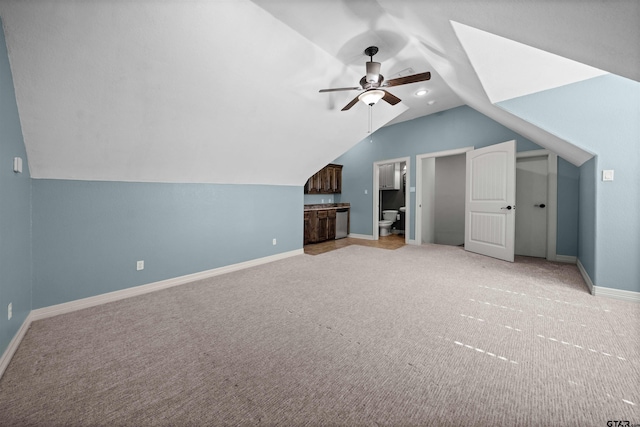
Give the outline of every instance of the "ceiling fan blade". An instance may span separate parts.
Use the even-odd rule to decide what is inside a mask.
[[[339,91],[356,90],[362,90],[362,88],[360,87],[346,87],[344,88],[337,88],[323,89],[319,90],[320,93],[331,92]]]
[[[346,111],[348,110],[356,104],[359,100],[359,95],[358,95],[349,103],[343,108],[342,109],[341,111]]]
[[[412,83],[429,80],[431,76],[431,72],[423,72],[425,73],[420,73],[388,80],[381,86],[388,87],[402,85]]]
[[[390,93],[384,90],[385,94],[382,99],[388,103],[392,105],[395,105],[401,101],[401,99]]]

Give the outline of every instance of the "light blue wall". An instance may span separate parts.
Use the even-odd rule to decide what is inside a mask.
[[[640,218],[640,83],[613,75],[605,75],[592,79],[503,102],[499,105],[506,110],[564,139],[597,155],[596,166],[589,165],[581,167],[581,197],[586,196],[587,200],[580,200],[580,217],[595,215],[595,236],[587,236],[592,232],[586,222],[581,221],[587,228],[581,228],[580,259],[583,265],[593,272],[590,276],[596,286],[640,292]],[[615,169],[615,181],[603,182],[600,177],[603,169]],[[590,195],[590,183],[583,180],[594,181],[595,195]],[[586,248],[587,244],[595,245],[594,249]],[[595,253],[591,260],[587,253]]]
[[[558,157],[557,204],[557,242],[556,253],[561,255],[578,256],[578,231],[580,192],[580,169],[563,159]]]
[[[78,299],[300,249],[303,241],[303,187],[294,186],[125,183],[52,180],[31,180],[3,32],[0,33],[0,355],[4,352],[31,310]],[[23,158],[23,174],[13,173],[12,166],[14,156]],[[136,271],[136,260],[145,260],[145,270]],[[10,301],[13,306],[13,318],[7,321],[7,307]]]
[[[295,186],[133,183],[50,180],[33,180],[34,309],[237,263],[302,248],[303,236],[303,193],[301,187]],[[145,270],[136,271],[136,260],[145,260]],[[277,238],[277,246],[272,245],[272,238]]]
[[[416,155],[449,150],[471,146],[478,148],[510,140],[516,139],[518,151],[538,150],[539,146],[471,108],[464,106],[383,128],[374,133],[372,137],[362,141],[334,162],[343,165],[342,201],[351,203],[351,232],[355,234],[373,235],[373,199],[372,194],[373,172],[373,162],[410,156],[411,177],[407,187],[416,187]],[[560,165],[558,208],[560,225],[577,223],[577,184],[574,180],[578,177],[577,168],[563,161]],[[557,246],[567,252],[557,252],[563,255],[577,255],[577,247],[575,231],[559,229]],[[415,191],[410,196],[411,227],[410,238],[415,240]]]
[[[3,31],[0,31],[0,355],[4,352],[31,310],[31,196],[30,177],[16,101],[12,77],[8,59]],[[13,173],[13,157],[21,157],[23,161],[23,173],[19,174]],[[8,321],[7,310],[10,301],[13,307],[13,317]]]
[[[595,157],[586,162],[580,167],[579,218],[578,258],[589,276],[593,280],[596,276],[596,216],[597,196],[596,192],[597,180],[597,157]]]

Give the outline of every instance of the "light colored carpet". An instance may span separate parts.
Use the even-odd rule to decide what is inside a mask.
[[[640,423],[640,305],[589,295],[576,266],[520,257],[512,264],[465,252],[461,247],[433,246],[408,246],[392,251],[354,245],[318,256],[301,256],[33,323],[0,382],[0,425],[284,425],[445,425],[555,425],[606,426],[609,419]]]

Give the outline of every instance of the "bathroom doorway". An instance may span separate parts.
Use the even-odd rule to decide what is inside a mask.
[[[382,210],[392,210],[385,208],[394,208],[393,210],[398,210],[398,214],[404,221],[404,237],[405,243],[409,243],[411,218],[410,211],[410,198],[411,188],[410,186],[411,178],[410,157],[403,157],[401,158],[391,159],[374,162],[373,167],[373,240],[378,240],[380,237],[380,228],[379,221],[382,219]],[[395,184],[388,184],[391,177],[398,180],[397,184],[397,188],[381,189],[381,187]],[[404,208],[402,213],[400,208]]]

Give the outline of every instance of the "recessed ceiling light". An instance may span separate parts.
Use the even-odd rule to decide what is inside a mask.
[[[432,105],[435,104],[436,101],[435,100],[431,100],[427,102],[428,105]]]
[[[415,94],[415,95],[421,97],[419,96],[423,96],[427,94],[428,92],[428,90],[424,89],[420,89],[422,90],[418,90]]]

